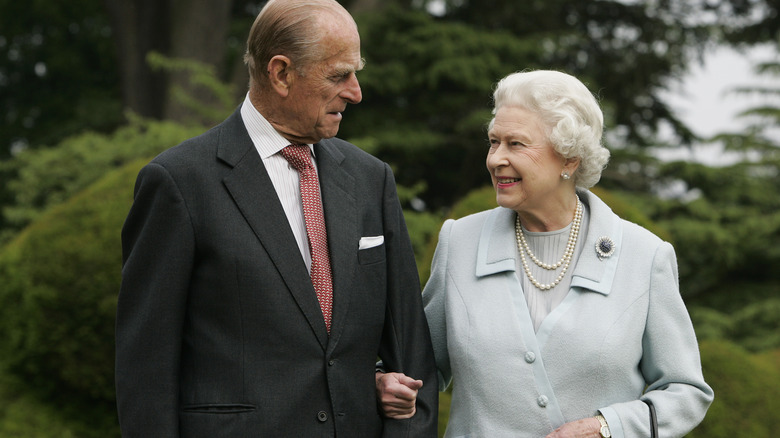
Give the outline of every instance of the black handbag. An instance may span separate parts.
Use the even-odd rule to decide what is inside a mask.
[[[656,413],[655,408],[651,400],[645,399],[643,401],[648,405],[650,414],[651,438],[658,438],[658,427]]]

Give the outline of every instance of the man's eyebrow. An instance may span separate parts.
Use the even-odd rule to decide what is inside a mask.
[[[356,73],[360,71],[365,67],[365,61],[362,57],[357,67],[353,65],[346,64],[338,66],[334,69],[334,76],[339,76],[346,75],[350,74],[354,72]]]

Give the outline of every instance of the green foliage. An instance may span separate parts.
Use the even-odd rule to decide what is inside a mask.
[[[650,195],[641,195],[641,208],[654,221],[670,231],[677,250],[682,290],[687,300],[704,294],[725,296],[733,303],[733,291],[742,289],[743,284],[764,282],[764,286],[777,291],[780,273],[776,268],[780,263],[780,177],[780,146],[770,132],[780,127],[780,107],[776,105],[765,105],[746,111],[747,115],[761,114],[760,118],[743,132],[722,133],[710,139],[711,142],[722,142],[728,150],[744,153],[745,161],[717,168],[687,161],[657,164],[651,167],[655,187],[682,187],[682,192],[672,197],[660,198]],[[779,86],[754,87],[744,86],[737,91],[744,93],[780,92]],[[759,65],[758,70],[776,78],[780,68],[780,63],[770,62]]]
[[[746,162],[719,168],[709,167],[693,163],[674,162],[662,166],[659,180],[680,180],[688,190],[688,196],[674,199],[654,199],[642,204],[646,214],[672,234],[680,265],[680,275],[684,293],[693,296],[714,288],[723,283],[737,280],[750,281],[778,281],[780,274],[775,268],[780,262],[780,198],[776,195],[780,189],[780,178],[776,167]]]
[[[141,157],[150,157],[186,139],[202,132],[203,127],[187,127],[175,123],[154,121],[131,117],[131,123],[110,134],[88,132],[65,139],[55,147],[27,150],[12,159],[0,164],[8,173],[14,175],[7,183],[7,187],[14,195],[13,200],[2,207],[2,219],[7,225],[6,229],[0,228],[0,244],[39,216],[45,210],[66,200],[92,183],[109,171]]]
[[[436,234],[440,225],[439,218],[435,215],[431,213],[414,209],[405,209],[403,213],[415,256],[418,272],[420,272],[426,268],[422,263],[422,255],[425,253],[427,245]],[[418,194],[426,188],[422,182],[412,187],[397,186],[399,201],[403,204],[408,204],[413,205],[415,201],[419,201]]]
[[[427,260],[425,256],[428,250],[431,241],[435,241],[437,235],[441,224],[440,220],[436,215],[429,213],[410,210],[404,210],[405,220],[412,244],[415,255],[418,273],[422,274],[430,272],[430,260]],[[420,279],[423,286],[428,276],[427,275]]]
[[[0,99],[0,160],[9,157],[12,145],[36,147],[43,144],[55,144],[63,138],[87,130],[108,131],[118,126],[122,119],[117,67],[110,27],[101,2],[76,0],[65,2],[52,2],[44,0],[17,1],[1,0],[0,6]]]
[[[704,420],[688,437],[724,438],[737,436],[769,438],[775,436],[780,427],[780,418],[777,414],[780,407],[780,349],[758,355],[751,354],[739,347],[726,341],[704,341],[700,346],[704,376],[715,392],[715,398]]]
[[[457,219],[482,211],[492,209],[497,207],[495,189],[489,185],[472,191],[456,203],[451,209],[447,218]]]
[[[94,405],[72,404],[70,400],[54,400],[50,397],[42,398],[30,392],[27,385],[0,372],[0,436],[18,438],[119,438],[120,434],[116,422],[116,417],[110,410],[109,405]]]
[[[183,73],[188,83],[188,91],[184,89],[183,84],[172,83],[169,91],[173,98],[198,117],[187,122],[198,125],[202,124],[213,125],[222,121],[235,110],[234,98],[235,94],[234,85],[223,82],[218,78],[214,66],[188,59],[169,58],[157,52],[149,52],[146,57],[152,71],[163,71],[169,73]],[[214,97],[207,103],[203,101],[204,95]],[[197,95],[192,91],[198,91]]]
[[[611,191],[598,187],[594,187],[590,190],[595,194],[611,208],[617,215],[626,220],[637,224],[647,229],[662,239],[669,242],[674,243],[673,237],[669,231],[652,220],[637,207],[637,197],[617,191]]]
[[[614,0],[549,0],[545,1],[471,0],[445,0],[448,8],[444,18],[468,23],[478,28],[507,30],[518,38],[531,39],[546,48],[536,62],[548,68],[563,70],[585,80],[604,101],[608,111],[608,126],[619,126],[629,142],[635,145],[654,144],[654,135],[661,120],[667,121],[684,144],[695,138],[683,124],[679,122],[659,95],[664,79],[684,72],[692,54],[699,50],[711,35],[711,30],[692,19],[700,10],[696,2],[680,1],[652,2],[630,2]]]
[[[758,154],[757,164],[769,165],[776,174],[780,161],[780,151],[776,139],[776,132],[772,135],[771,130],[780,128],[780,107],[776,102],[776,97],[780,95],[780,83],[776,82],[774,84],[758,86],[754,85],[747,85],[735,88],[731,93],[755,97],[758,96],[763,98],[761,104],[743,111],[738,117],[749,122],[748,127],[741,132],[721,133],[709,140],[715,142],[722,142],[727,150],[741,152],[747,157]],[[780,79],[780,62],[771,61],[757,64],[754,69],[757,74],[765,77],[767,81]],[[775,49],[780,51],[780,43]]]
[[[76,406],[103,419],[114,419],[113,349],[115,310],[121,267],[120,229],[132,201],[132,183],[139,169],[148,160],[139,160],[107,175],[81,193],[45,212],[36,221],[0,252],[0,284],[5,285],[0,292],[0,332],[7,334],[0,339],[0,362],[3,368],[22,378],[33,393],[55,405],[61,403]],[[108,436],[96,426],[114,428],[115,421],[90,425],[94,433],[79,436]]]
[[[473,188],[485,184],[484,168],[474,164],[483,162],[487,147],[485,127],[490,118],[490,91],[496,80],[518,69],[536,66],[543,50],[537,41],[520,39],[505,31],[487,31],[460,23],[437,20],[426,13],[389,7],[381,13],[357,15],[366,67],[359,75],[364,100],[354,109],[348,109],[339,133],[343,138],[370,139],[376,155],[400,169],[396,176],[400,185],[411,186],[425,180],[427,189],[420,195],[434,212],[450,204]]]
[[[689,310],[699,339],[704,340],[728,340],[751,352],[760,352],[775,349],[780,349],[780,298],[776,298],[776,294],[780,289],[780,285],[765,284],[761,286],[775,291],[775,298],[748,301],[742,306],[732,306],[737,308],[725,310],[719,310],[709,307],[691,306]],[[732,299],[735,291],[731,289]]]

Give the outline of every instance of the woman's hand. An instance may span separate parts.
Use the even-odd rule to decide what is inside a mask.
[[[551,433],[545,438],[601,438],[600,430],[601,426],[598,420],[594,417],[591,417],[567,423],[563,425]]]
[[[404,419],[411,418],[416,413],[416,400],[419,388],[423,385],[423,381],[413,379],[401,373],[387,373],[377,372],[375,376],[377,400],[381,410],[385,417],[395,419]]]

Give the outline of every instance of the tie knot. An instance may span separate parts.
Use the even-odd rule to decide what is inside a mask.
[[[305,170],[313,167],[311,159],[311,154],[308,145],[304,144],[292,144],[287,146],[280,151],[286,160],[298,171]]]

